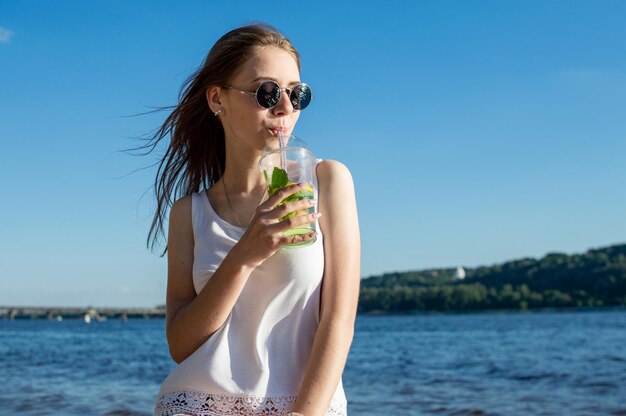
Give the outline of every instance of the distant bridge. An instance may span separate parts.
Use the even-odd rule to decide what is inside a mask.
[[[101,321],[109,319],[118,319],[125,320],[133,318],[148,319],[165,317],[165,309],[161,307],[153,308],[115,308],[105,307],[101,308],[87,307],[40,307],[18,306],[0,306],[0,320],[29,319],[45,319],[52,320],[75,319],[82,319],[87,322],[96,321]]]

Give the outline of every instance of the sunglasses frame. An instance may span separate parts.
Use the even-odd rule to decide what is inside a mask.
[[[231,85],[226,85],[221,88],[226,88],[233,89],[242,93],[254,95],[256,103],[263,109],[271,109],[275,107],[279,103],[282,96],[283,89],[287,93],[294,110],[301,111],[307,108],[313,98],[312,91],[309,85],[305,83],[301,82],[297,83],[291,88],[286,88],[281,87],[278,83],[272,80],[262,80],[259,85],[255,91],[249,91],[241,89]],[[268,83],[274,84],[279,90],[279,94],[277,103],[275,105],[268,107],[263,106],[259,101],[259,92],[261,89],[261,87]],[[299,86],[306,86],[311,92],[311,97],[309,101],[305,107],[299,109],[294,106],[291,99],[291,95],[294,89]]]

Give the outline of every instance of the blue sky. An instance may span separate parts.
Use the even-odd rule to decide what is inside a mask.
[[[485,265],[527,256],[538,257],[553,251],[572,253],[626,241],[626,225],[626,139],[626,2],[537,1],[519,2],[485,1],[354,2],[334,3],[170,1],[104,2],[60,1],[29,2],[0,0],[0,186],[2,190],[0,248],[0,305],[70,305],[150,306],[165,302],[166,261],[144,247],[154,205],[150,191],[154,169],[134,171],[155,162],[155,156],[140,158],[120,152],[138,143],[134,138],[157,127],[167,114],[128,117],[154,107],[175,104],[182,81],[200,64],[210,47],[225,31],[256,20],[273,24],[291,39],[302,55],[302,79],[312,86],[316,100],[303,114],[295,131],[320,158],[340,160],[350,168],[355,181],[362,236],[362,275],[436,267]]]

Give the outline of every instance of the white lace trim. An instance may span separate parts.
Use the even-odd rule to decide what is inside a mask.
[[[154,416],[276,416],[289,412],[297,396],[278,396],[264,397],[246,396],[216,395],[194,391],[177,391],[162,394],[157,400]],[[347,416],[347,411],[345,402],[333,400],[325,416]]]

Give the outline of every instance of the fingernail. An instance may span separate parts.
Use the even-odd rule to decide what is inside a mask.
[[[318,213],[313,214],[313,218],[318,218],[322,216],[322,213],[318,212]]]
[[[313,204],[317,203],[317,199],[309,199],[309,203],[312,205],[315,205]]]

